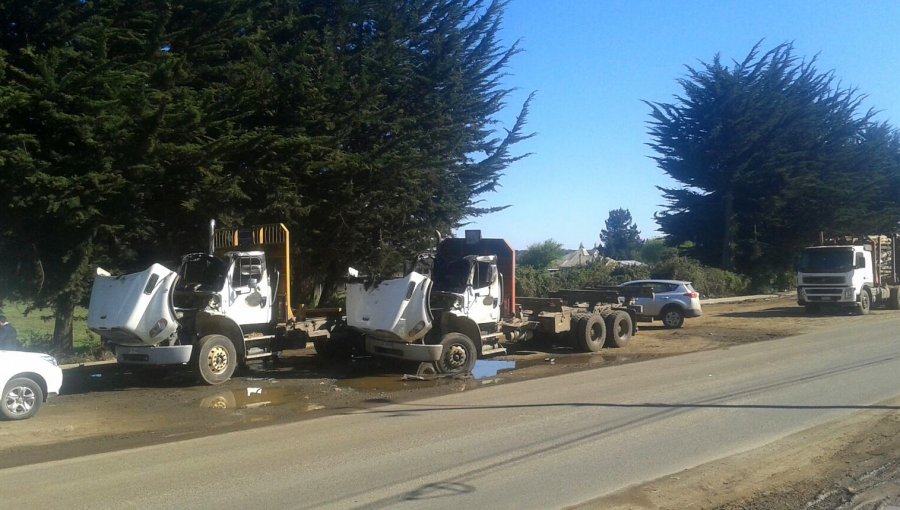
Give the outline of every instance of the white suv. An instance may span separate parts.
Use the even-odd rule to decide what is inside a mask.
[[[638,280],[624,283],[620,287],[650,287],[654,292],[654,298],[636,298],[634,304],[643,305],[642,314],[638,316],[638,320],[645,321],[660,320],[666,328],[682,328],[685,318],[699,317],[703,314],[698,293],[693,288],[690,282],[674,280]]]
[[[29,418],[36,414],[49,395],[58,394],[62,383],[63,376],[55,358],[46,354],[28,352],[0,350],[0,386],[2,390],[0,405],[0,417],[10,420],[19,420]]]

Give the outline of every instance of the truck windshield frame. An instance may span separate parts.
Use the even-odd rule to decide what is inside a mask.
[[[196,291],[205,292],[220,292],[224,286],[228,267],[226,261],[221,258],[204,254],[192,254],[184,257],[178,271],[179,278],[177,287],[182,289],[191,288]]]
[[[435,291],[458,293],[464,292],[472,280],[473,261],[468,258],[463,258],[448,260],[439,257],[435,262],[432,277]]]
[[[799,266],[799,271],[805,273],[845,273],[854,269],[854,257],[852,248],[844,247],[828,247],[826,248],[813,248],[807,249],[802,252]]]

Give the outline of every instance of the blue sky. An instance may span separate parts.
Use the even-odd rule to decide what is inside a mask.
[[[457,232],[470,228],[482,229],[484,237],[504,237],[517,249],[552,238],[567,248],[594,247],[611,209],[628,208],[643,238],[659,236],[653,216],[665,202],[655,186],[677,186],[649,158],[647,127],[649,108],[641,101],[672,102],[681,91],[675,80],[685,76],[685,66],[711,61],[718,52],[724,63],[742,59],[760,39],[764,51],[784,42],[793,42],[796,57],[817,59],[819,72],[833,71],[843,87],[854,87],[867,96],[862,107],[881,111],[876,118],[900,128],[900,0],[759,1],[511,0],[505,12],[502,36],[507,45],[519,39],[523,52],[512,59],[505,84],[516,89],[499,120],[508,128],[529,92],[537,92],[528,118],[528,129],[537,135],[513,148],[515,153],[534,153],[506,169],[498,192],[483,195],[483,205],[511,205],[506,210],[475,219]]]

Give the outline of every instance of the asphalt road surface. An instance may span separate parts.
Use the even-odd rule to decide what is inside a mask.
[[[860,411],[891,413],[899,408],[878,403],[900,395],[900,350],[896,333],[900,320],[858,323],[849,328],[511,384],[299,422],[160,445],[0,470],[0,501],[15,502],[15,508],[552,508],[578,504],[617,490],[756,447],[801,430]]]

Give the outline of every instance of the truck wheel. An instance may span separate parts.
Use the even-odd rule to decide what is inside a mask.
[[[860,315],[864,315],[869,314],[871,305],[871,299],[868,290],[863,289],[860,294],[859,303],[858,301],[857,310]]]
[[[682,327],[684,322],[684,312],[676,306],[673,305],[663,310],[660,316],[661,319],[665,328],[670,329],[677,329]]]
[[[201,382],[210,385],[216,385],[224,383],[233,375],[237,362],[237,354],[234,346],[230,339],[222,335],[213,334],[202,337],[195,347],[192,363],[192,367]]]
[[[888,308],[894,310],[900,310],[900,287],[896,286],[890,286],[889,291]]]
[[[445,374],[454,374],[469,373],[473,370],[477,356],[477,350],[472,340],[464,334],[454,332],[444,335],[441,341],[443,347],[440,359],[435,362],[435,366],[438,372]]]
[[[21,377],[10,380],[3,389],[2,400],[2,406],[0,406],[0,412],[6,420],[20,420],[29,418],[38,412],[43,402],[43,392],[40,385],[31,379],[24,377]]]
[[[575,338],[574,346],[586,352],[597,352],[603,347],[607,333],[605,321],[598,314],[591,314],[578,320],[574,330]]]
[[[607,317],[606,329],[607,329],[606,345],[610,347],[625,347],[631,337],[633,324],[630,316],[627,312],[621,311],[616,311]]]

